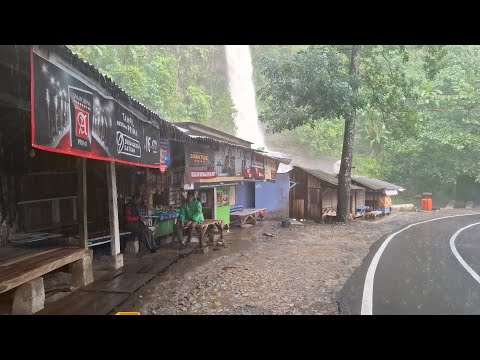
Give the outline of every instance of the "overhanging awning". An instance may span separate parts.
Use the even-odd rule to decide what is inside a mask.
[[[196,188],[194,189],[201,189],[212,188],[228,186],[232,186],[239,185],[238,181],[233,183],[217,183],[213,184],[195,183],[194,187]]]

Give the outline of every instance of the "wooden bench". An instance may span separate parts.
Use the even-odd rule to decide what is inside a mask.
[[[0,294],[16,288],[13,303],[12,313],[17,314],[31,314],[41,310],[44,306],[45,294],[42,276],[52,271],[72,263],[72,281],[74,286],[84,286],[93,281],[92,262],[91,254],[84,249],[74,248],[54,248],[39,253],[31,254],[18,258],[5,261],[0,264]]]
[[[237,220],[241,228],[242,227],[248,222],[252,223],[254,225],[256,224],[258,219],[263,217],[265,215],[261,215],[267,210],[264,208],[261,208],[257,209],[246,209],[232,212],[230,216],[237,222]]]
[[[216,226],[218,226],[220,230],[220,236],[222,240],[223,238],[223,234],[224,222],[223,220],[205,219],[203,223],[201,224],[197,224],[195,228],[197,232],[199,240],[199,248],[201,249],[203,246],[203,237],[209,228],[213,228]],[[188,227],[184,225],[184,229],[188,229]]]

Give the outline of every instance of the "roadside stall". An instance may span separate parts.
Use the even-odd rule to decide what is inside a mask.
[[[185,173],[185,190],[196,189],[196,197],[199,198],[202,204],[205,218],[212,219],[222,220],[225,226],[230,227],[230,214],[231,206],[236,205],[236,200],[235,187],[239,182],[243,180],[242,171],[242,164],[244,156],[244,149],[239,146],[227,144],[217,140],[209,139],[210,145],[206,137],[192,136],[195,142],[186,145],[186,154],[187,170]]]
[[[167,201],[158,200],[169,191],[169,183],[173,183],[170,168],[170,139],[184,140],[185,136],[167,121],[162,119],[126,94],[92,66],[79,59],[65,46],[35,46],[31,52],[32,76],[32,147],[36,150],[79,157],[80,167],[80,178],[84,180],[79,202],[85,219],[81,219],[77,239],[85,247],[111,242],[111,255],[117,259],[120,252],[120,237],[129,233],[122,230],[124,205],[135,192],[141,192],[145,200],[145,216],[154,216],[156,210],[162,215],[168,207]],[[158,190],[156,204],[153,206],[153,196]],[[120,259],[116,265],[122,265]]]
[[[392,204],[391,196],[396,196],[405,189],[400,186],[376,179],[369,178],[361,176],[352,177],[352,183],[361,186],[365,188],[365,205],[369,207],[372,210],[377,212],[381,215],[391,214]]]

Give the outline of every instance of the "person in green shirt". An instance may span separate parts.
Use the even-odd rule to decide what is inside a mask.
[[[180,244],[184,245],[183,242],[184,237],[182,232],[186,226],[188,231],[188,236],[187,240],[185,244],[189,244],[191,240],[194,230],[197,224],[202,224],[204,221],[204,219],[201,202],[197,199],[195,199],[194,191],[188,191],[187,196],[186,202],[181,206],[176,226],[176,234],[179,240]]]

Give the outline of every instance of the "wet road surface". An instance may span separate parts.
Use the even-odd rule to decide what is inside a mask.
[[[339,300],[342,314],[396,314],[400,315],[413,314],[480,314],[480,240],[480,214],[468,216],[457,216],[430,220],[407,226],[381,240],[373,248],[363,264],[347,283]]]

